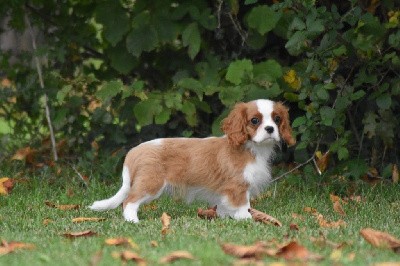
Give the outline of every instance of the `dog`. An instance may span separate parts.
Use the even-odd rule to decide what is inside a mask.
[[[250,205],[250,198],[260,193],[271,180],[271,158],[273,158],[275,147],[283,140],[289,147],[297,143],[292,134],[292,129],[290,125],[288,109],[282,103],[264,99],[243,103],[237,103],[227,117],[222,122],[221,130],[226,134],[221,137],[197,138],[167,138],[155,139],[141,144],[131,149],[126,155],[122,173],[122,186],[116,194],[111,198],[94,202],[89,208],[96,211],[101,211],[116,208],[123,202],[123,215],[126,221],[135,223],[140,222],[137,215],[140,205],[158,198],[163,192],[181,196],[190,202],[196,199],[206,200],[212,206],[217,205],[217,215],[221,217],[231,217],[236,220],[251,218],[249,211]]]

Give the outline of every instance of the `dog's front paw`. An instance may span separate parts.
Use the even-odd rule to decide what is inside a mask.
[[[233,217],[235,220],[250,219],[252,218],[252,216],[248,211],[247,209],[239,209],[241,210],[237,210],[234,214]]]

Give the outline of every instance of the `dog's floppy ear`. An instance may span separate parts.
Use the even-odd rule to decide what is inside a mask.
[[[292,146],[296,144],[296,140],[292,135],[292,129],[290,125],[289,113],[289,109],[284,105],[280,102],[276,102],[274,106],[274,110],[272,115],[275,122],[277,116],[279,116],[280,117],[278,126],[280,135],[283,140],[285,141],[288,146]]]
[[[246,129],[247,119],[247,105],[244,103],[237,103],[227,117],[222,121],[222,125],[221,129],[226,135],[228,139],[229,143],[235,146],[239,146],[245,143],[248,139],[248,134]]]

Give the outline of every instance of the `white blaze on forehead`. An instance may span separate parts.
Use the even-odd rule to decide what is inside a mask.
[[[271,115],[273,111],[273,108],[274,102],[270,100],[257,100],[256,103],[258,110],[263,116],[263,120],[268,119],[272,119]]]
[[[275,141],[280,141],[280,138],[278,128],[272,117],[272,113],[274,109],[274,102],[270,100],[256,100],[255,102],[257,106],[258,111],[262,114],[262,119],[261,123],[258,128],[256,133],[252,140],[259,143],[269,139],[271,139]],[[268,133],[265,129],[267,127],[273,127],[274,129],[272,133]]]

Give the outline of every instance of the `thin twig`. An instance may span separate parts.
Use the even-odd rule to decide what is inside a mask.
[[[76,166],[71,165],[72,168],[80,178],[83,182],[86,187],[88,186],[88,185],[85,180],[85,179],[80,172],[78,172],[76,168],[74,167]]]
[[[54,161],[58,161],[58,156],[57,154],[55,137],[52,125],[49,106],[48,104],[48,100],[47,93],[44,93],[44,97],[45,113],[47,120],[50,133]],[[35,38],[35,34],[34,34],[26,9],[25,11],[25,19],[28,26],[29,30],[32,40],[32,45],[34,52],[35,53],[36,53],[37,49]],[[34,57],[40,85],[41,89],[44,90],[44,84],[40,62],[38,56],[35,54]]]
[[[314,151],[312,156],[305,162],[298,165],[292,169],[275,178],[270,181],[270,183],[272,183],[278,180],[291,173],[307,164],[314,160],[315,160],[315,155],[319,148],[319,144],[320,140],[318,140],[317,145],[315,151]]]

